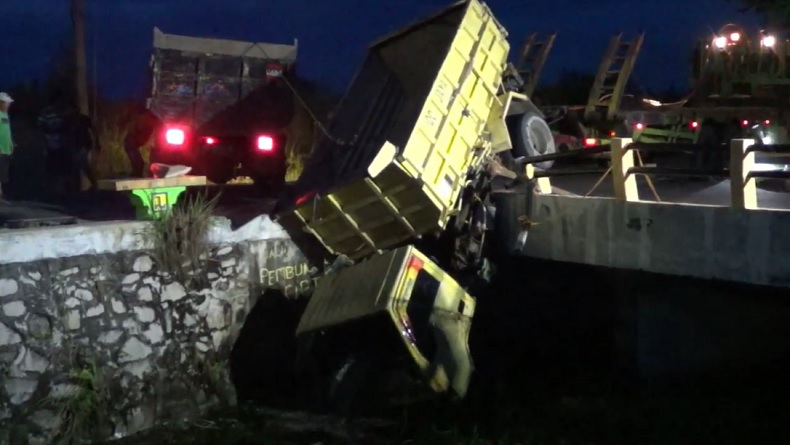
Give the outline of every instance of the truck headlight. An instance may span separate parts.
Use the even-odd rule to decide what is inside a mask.
[[[767,48],[772,48],[776,45],[776,40],[775,36],[769,35],[765,36],[761,39],[761,46]]]

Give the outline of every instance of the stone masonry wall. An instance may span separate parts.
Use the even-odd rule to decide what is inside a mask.
[[[158,269],[152,259],[143,252],[129,252],[0,265],[0,432],[0,443],[45,444],[66,429],[98,425],[101,438],[126,436],[165,421],[195,416],[222,402],[233,403],[235,399],[225,365],[236,337],[251,306],[247,245],[238,245],[213,248],[202,285],[189,289]]]

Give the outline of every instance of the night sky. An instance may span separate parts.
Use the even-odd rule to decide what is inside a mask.
[[[338,91],[344,90],[361,61],[367,44],[376,38],[442,8],[451,2],[438,0],[86,0],[90,71],[95,57],[98,61],[97,71],[102,93],[112,97],[145,96],[145,79],[154,25],[168,33],[292,44],[294,38],[300,39],[299,70],[305,77],[325,82]],[[528,33],[557,30],[559,34],[541,82],[549,82],[565,69],[578,69],[594,73],[610,36],[621,31],[629,35],[645,29],[646,39],[632,79],[641,87],[654,90],[672,86],[687,88],[690,54],[694,38],[710,35],[729,21],[754,26],[756,19],[736,12],[736,7],[723,0],[562,0],[540,1],[516,0],[489,0],[488,4],[510,33],[512,53]],[[42,77],[53,63],[53,55],[70,35],[69,0],[3,0],[0,15],[3,37],[0,41],[0,90],[26,79]]]

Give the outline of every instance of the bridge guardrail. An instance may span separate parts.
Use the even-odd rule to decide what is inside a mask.
[[[664,168],[644,165],[640,152],[691,153],[701,149],[700,145],[684,143],[646,143],[634,142],[629,138],[613,138],[609,146],[604,146],[572,152],[538,156],[521,159],[517,162],[525,167],[526,178],[537,180],[542,193],[551,193],[550,177],[602,173],[601,177],[586,196],[590,195],[611,172],[615,199],[632,202],[641,200],[636,180],[637,175],[644,175],[657,201],[661,200],[650,178],[654,175],[688,177],[713,177],[730,180],[731,204],[733,208],[758,209],[756,179],[790,179],[790,170],[756,170],[756,154],[788,157],[790,153],[790,145],[772,145],[756,144],[753,139],[733,139],[730,145],[730,169],[692,169]],[[545,171],[535,168],[532,164],[548,160],[585,157],[608,152],[611,156],[611,166],[607,170],[575,169],[552,171]]]
[[[730,154],[730,178],[732,207],[744,209],[759,209],[756,180],[760,178],[771,179],[783,179],[790,180],[790,171],[783,170],[761,171],[756,169],[756,154],[761,153],[769,157],[786,156],[790,155],[790,145],[772,145],[756,144],[753,139],[737,139],[731,141]]]

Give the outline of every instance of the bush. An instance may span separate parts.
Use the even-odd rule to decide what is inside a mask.
[[[201,194],[187,199],[164,214],[160,217],[153,220],[145,235],[147,240],[152,245],[152,257],[159,268],[164,272],[170,274],[188,288],[192,284],[192,279],[201,279],[194,275],[204,268],[210,246],[208,235],[215,221],[212,217],[218,201],[219,194],[210,199]]]
[[[101,150],[94,161],[94,170],[99,179],[112,179],[130,175],[131,167],[124,149],[124,140],[140,113],[140,107],[131,102],[102,102],[98,107],[96,119],[94,123]],[[143,157],[147,162],[148,150],[144,150]]]

